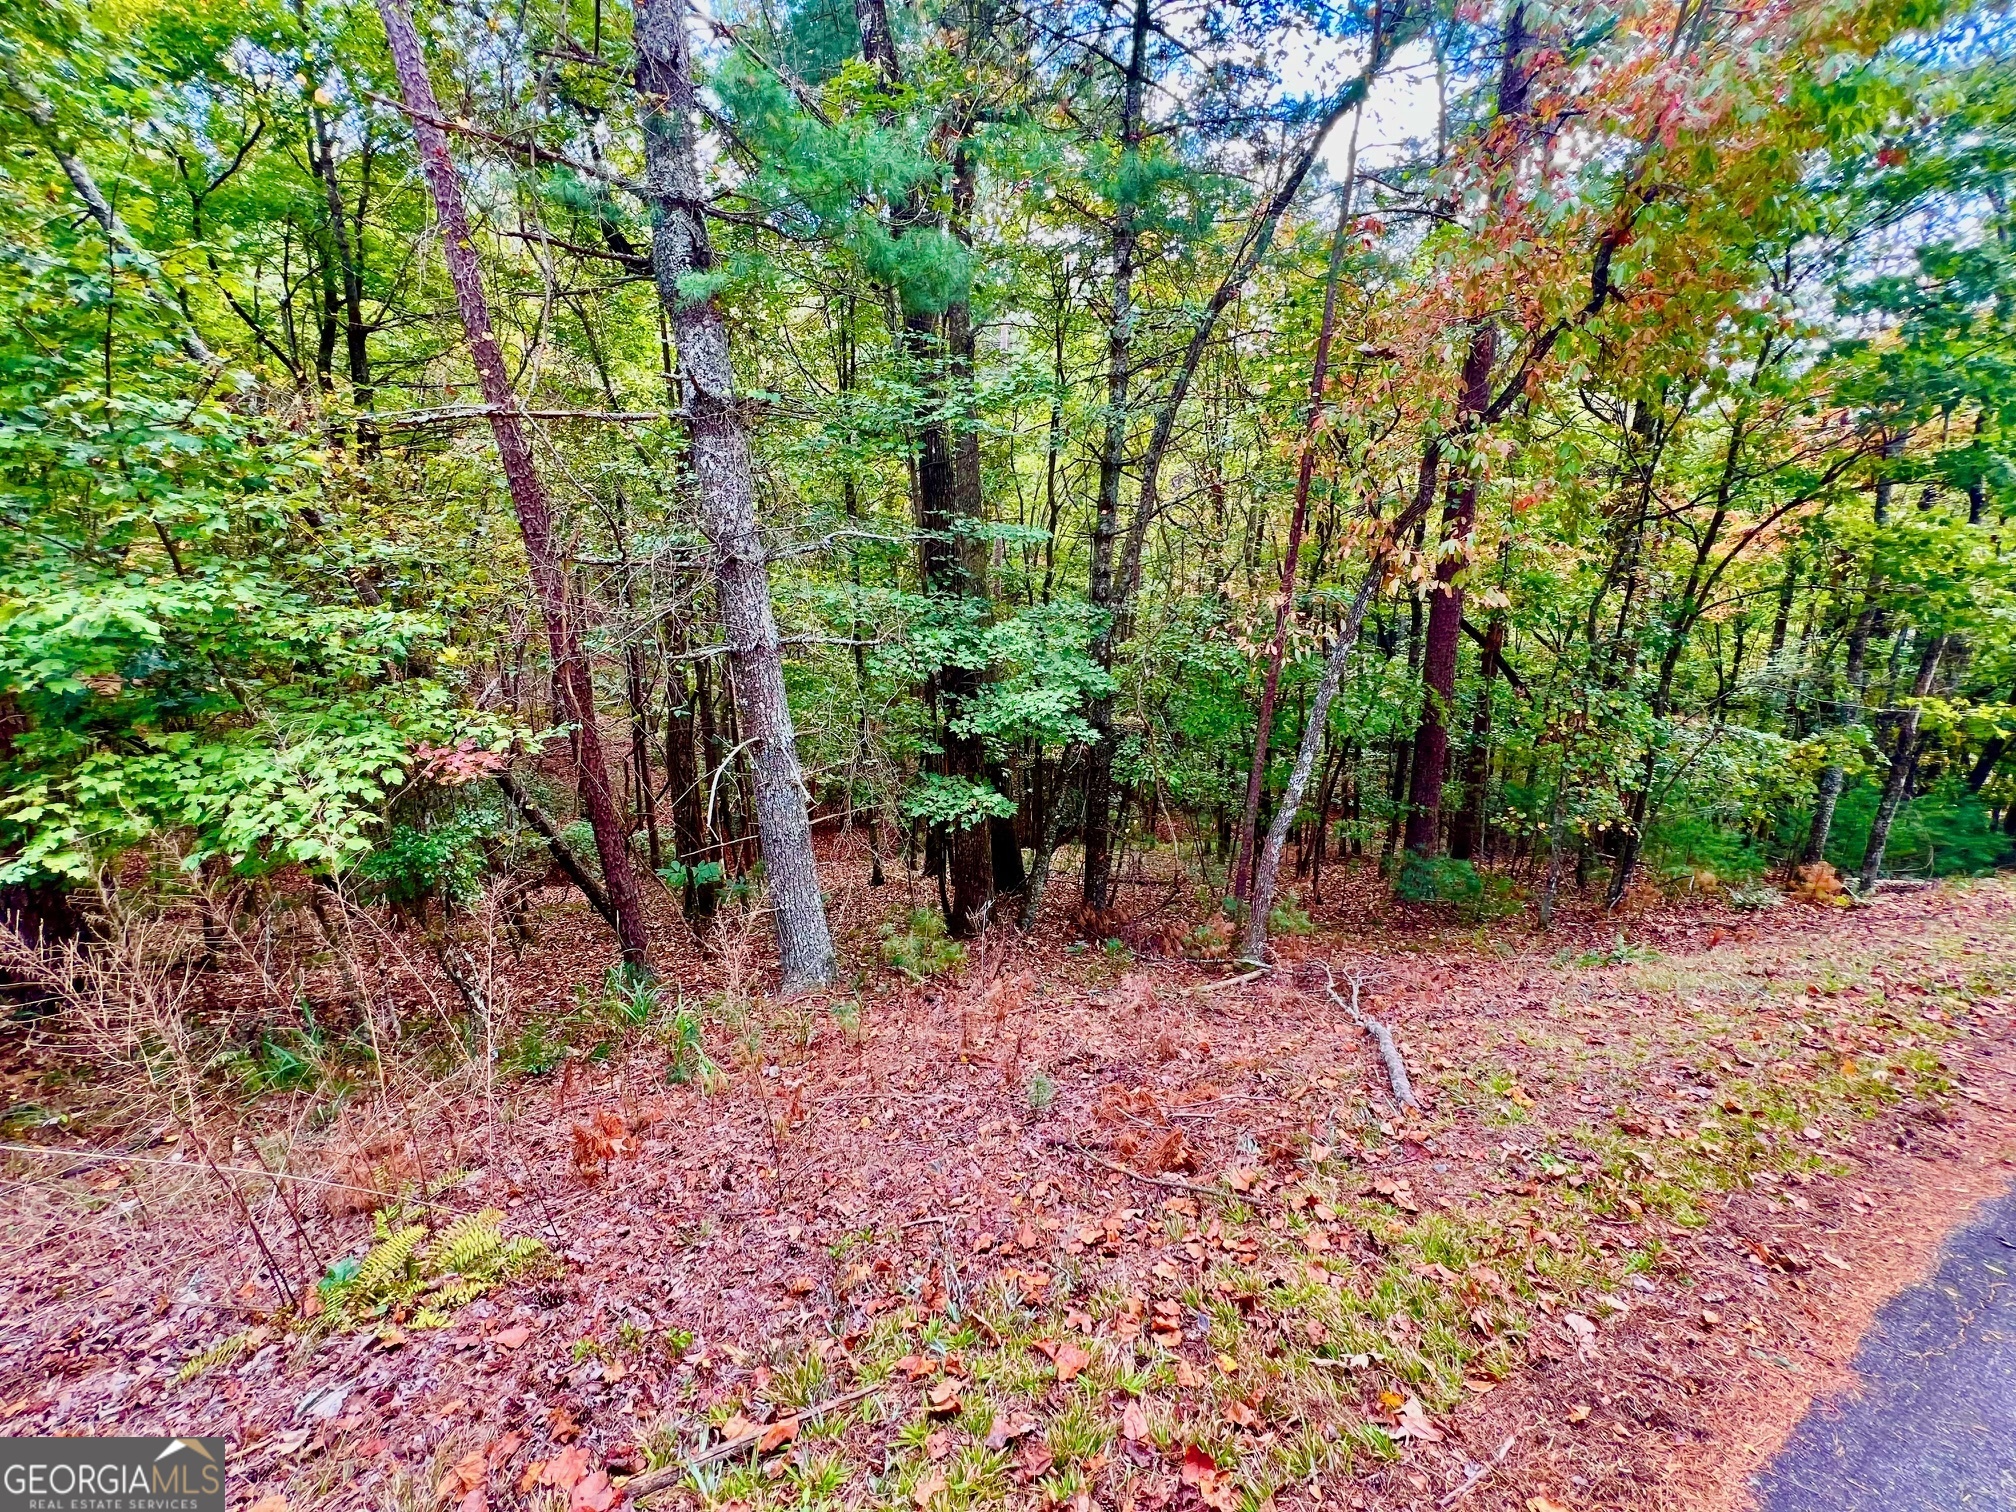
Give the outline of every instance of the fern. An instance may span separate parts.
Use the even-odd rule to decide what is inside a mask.
[[[350,1285],[352,1291],[366,1293],[382,1291],[405,1279],[415,1253],[427,1234],[425,1226],[416,1224],[395,1231],[383,1239],[367,1253]]]
[[[496,1209],[487,1209],[458,1219],[442,1232],[426,1256],[426,1268],[431,1275],[455,1274],[467,1277],[485,1276],[494,1271],[503,1254],[504,1241],[500,1226],[503,1215]]]
[[[485,1279],[464,1280],[449,1283],[436,1292],[428,1311],[452,1312],[490,1290],[495,1282]]]
[[[227,1337],[186,1360],[175,1374],[176,1384],[185,1384],[212,1368],[230,1363],[246,1350],[252,1340],[252,1331],[248,1330]]]
[[[327,1307],[322,1328],[356,1327],[401,1307],[413,1307],[408,1326],[422,1328],[446,1327],[455,1311],[547,1253],[543,1244],[528,1236],[504,1237],[500,1210],[488,1209],[458,1218],[431,1237],[424,1223],[395,1226],[382,1212],[374,1221],[379,1240],[361,1260],[339,1260],[317,1288]]]

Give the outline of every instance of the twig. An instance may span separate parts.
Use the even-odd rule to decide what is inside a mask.
[[[1202,996],[1227,988],[1251,982],[1267,974],[1272,968],[1264,964],[1242,974],[1197,986],[1191,989],[1195,993]]]
[[[633,1503],[672,1487],[696,1470],[754,1447],[761,1441],[760,1431],[719,1444],[682,1463],[667,1465],[621,1482],[619,1487]],[[807,1422],[854,1403],[883,1389],[882,1385],[868,1385],[790,1415],[800,1422]]]
[[[1146,1174],[1105,1158],[1076,1144],[1069,1147],[1085,1159],[1110,1170],[1137,1180],[1168,1188],[1185,1190],[1224,1201],[1228,1195],[1225,1190],[1187,1182],[1175,1177]]]
[[[1467,1494],[1502,1463],[1517,1437],[1517,1429],[1501,1445],[1490,1461],[1477,1465],[1472,1468],[1463,1484],[1439,1500],[1438,1507],[1445,1508],[1452,1506]]]
[[[1389,1027],[1379,1020],[1362,1012],[1358,1005],[1362,985],[1357,978],[1347,978],[1352,988],[1352,998],[1348,1004],[1336,992],[1333,972],[1327,963],[1322,963],[1329,995],[1349,1016],[1356,1025],[1372,1036],[1377,1045],[1388,1075],[1395,1101],[1402,1107],[1418,1110],[1421,1106],[1413,1091],[1403,1060]]]
[[[486,404],[457,404],[425,409],[387,412],[373,417],[373,424],[382,430],[416,429],[434,425],[480,421],[500,412],[514,414],[533,421],[577,421],[622,424],[650,424],[664,421],[667,417],[663,411],[629,411],[566,409],[531,409],[516,405],[507,409]]]
[[[194,1171],[193,1163],[125,1153],[52,1148],[9,1142],[0,1142],[0,1152],[41,1156],[52,1159],[129,1163],[171,1167],[187,1172]],[[373,1188],[311,1176],[286,1170],[258,1169],[219,1164],[212,1160],[205,1160],[210,1169],[230,1174],[263,1178],[277,1186],[284,1180],[332,1190],[346,1191],[374,1197],[387,1202],[395,1200],[396,1195]],[[456,1210],[446,1205],[407,1196],[407,1204],[452,1212]]]

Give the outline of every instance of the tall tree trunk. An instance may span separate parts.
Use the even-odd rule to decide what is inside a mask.
[[[1867,682],[1867,650],[1876,626],[1879,610],[1874,598],[1872,581],[1871,594],[1858,615],[1849,636],[1846,663],[1846,696],[1838,707],[1836,723],[1845,729],[1860,722]],[[1817,782],[1814,814],[1802,857],[1803,865],[1816,865],[1824,861],[1835,811],[1845,784],[1845,767],[1836,761],[1823,769]]]
[[[838,967],[816,873],[805,789],[783,677],[781,643],[770,600],[766,553],[759,534],[747,442],[735,396],[727,324],[714,298],[681,291],[679,282],[713,271],[692,119],[696,102],[681,0],[639,0],[635,13],[636,87],[645,136],[648,193],[653,219],[653,270],[660,298],[669,313],[676,344],[703,529],[709,542],[723,628],[730,650],[742,728],[754,754],[755,800],[785,990],[830,983]]]
[[[1390,527],[1390,535],[1370,552],[1363,580],[1338,630],[1307,713],[1295,762],[1257,861],[1240,956],[1252,962],[1264,962],[1267,955],[1267,927],[1286,838],[1301,805],[1328,725],[1328,714],[1367,611],[1387,567],[1391,543],[1403,536],[1426,510],[1434,494],[1439,451],[1431,446],[1423,456],[1415,500]]]
[[[987,598],[985,544],[960,534],[960,523],[981,517],[981,475],[972,390],[974,344],[969,305],[963,297],[950,301],[942,311],[905,308],[901,341],[907,356],[920,370],[925,412],[918,425],[917,503],[924,589],[956,613],[962,601]],[[965,825],[948,826],[935,838],[945,864],[948,933],[967,939],[982,931],[994,905],[995,820],[982,816]],[[933,672],[931,689],[941,716],[939,769],[946,778],[977,787],[991,786],[984,740],[955,728],[985,680],[984,669],[947,665]],[[889,87],[900,86],[902,75],[884,0],[855,0],[863,57]],[[952,233],[964,242],[977,183],[976,166],[963,145],[964,121],[951,123],[953,169]],[[931,217],[914,190],[890,210],[891,231],[899,239]]]
[[[1490,765],[1493,684],[1505,640],[1505,627],[1502,615],[1494,613],[1486,634],[1480,671],[1482,680],[1469,738],[1463,782],[1464,803],[1450,829],[1449,853],[1456,860],[1472,860],[1481,849],[1485,833]]]
[[[1426,857],[1440,850],[1440,799],[1446,778],[1449,743],[1448,720],[1454,712],[1456,677],[1464,598],[1459,576],[1467,563],[1467,548],[1475,523],[1479,464],[1472,454],[1453,483],[1443,519],[1440,559],[1435,569],[1435,591],[1431,594],[1423,652],[1423,705],[1413,740],[1412,775],[1404,839],[1406,851]],[[1486,322],[1473,332],[1463,367],[1459,424],[1473,435],[1490,398],[1489,383],[1496,356],[1496,329]]]
[[[1879,878],[1888,837],[1897,812],[1909,795],[1920,749],[1919,733],[1923,707],[1915,701],[1901,716],[1885,784],[1866,845],[1859,878],[1860,890],[1867,893]],[[1912,699],[1921,701],[1931,692],[1941,657],[1947,646],[1947,637],[1935,636],[1926,645],[1912,689]]]
[[[1423,659],[1424,701],[1412,749],[1412,774],[1404,840],[1406,850],[1426,857],[1440,848],[1440,800],[1447,772],[1449,737],[1447,722],[1454,709],[1456,673],[1464,597],[1460,579],[1475,521],[1481,460],[1476,446],[1491,402],[1490,381],[1497,354],[1497,328],[1487,316],[1473,327],[1461,374],[1456,430],[1468,444],[1445,511]],[[1515,3],[1506,21],[1495,113],[1500,123],[1514,122],[1525,112],[1527,89],[1525,6]]]
[[[1336,316],[1337,294],[1355,184],[1358,126],[1362,119],[1361,105],[1350,139],[1347,170],[1329,256],[1322,314],[1312,365],[1309,406],[1300,452],[1298,474],[1282,568],[1281,585],[1257,718],[1253,753],[1239,832],[1233,883],[1234,897],[1244,899],[1248,894],[1260,798],[1268,763],[1273,718],[1283,662],[1316,455],[1319,423]]]
[[[1137,208],[1131,197],[1123,196],[1116,211],[1110,246],[1112,273],[1110,318],[1107,329],[1105,428],[1099,455],[1098,487],[1089,579],[1089,601],[1103,616],[1091,648],[1095,663],[1110,674],[1117,646],[1120,587],[1115,570],[1120,533],[1120,496],[1126,457],[1134,323],[1132,287],[1138,241]],[[1086,717],[1095,735],[1085,754],[1082,900],[1087,910],[1104,913],[1111,905],[1111,844],[1112,769],[1117,741],[1112,693],[1091,699]],[[1123,89],[1120,173],[1129,174],[1141,145],[1151,0],[1135,0]]]
[[[437,215],[448,270],[525,545],[533,587],[545,624],[564,712],[576,728],[578,787],[592,828],[623,957],[631,966],[649,968],[649,942],[621,814],[616,804],[603,755],[590,666],[580,646],[547,496],[533,459],[489,315],[475,247],[419,39],[402,0],[380,0],[378,5]]]

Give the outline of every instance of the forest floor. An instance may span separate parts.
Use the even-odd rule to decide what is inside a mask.
[[[1182,925],[1134,927],[1129,946],[1074,941],[1061,914],[924,983],[879,966],[883,934],[924,891],[866,890],[853,856],[831,869],[844,955],[861,968],[849,992],[782,1002],[754,990],[761,937],[725,934],[704,959],[665,922],[669,1008],[540,1076],[462,1062],[416,1027],[347,1098],[274,1090],[237,1115],[261,1129],[207,1169],[173,1127],[118,1125],[33,1022],[15,1021],[0,1049],[9,1198],[0,1266],[0,1433],[222,1433],[237,1507],[607,1510],[656,1486],[654,1504],[734,1510],[866,1504],[926,1512],[996,1505],[1120,1509],[1733,1508],[1815,1394],[1836,1388],[1874,1309],[1928,1266],[1942,1236],[2016,1175],[2016,886],[2006,880],[1883,893],[1864,907],[1736,913],[1709,901],[1640,900],[1621,919],[1572,903],[1552,933],[1393,904],[1369,871],[1340,875],[1268,975],[1175,954],[1195,922],[1188,889],[1144,872],[1125,906]],[[440,1280],[305,1319],[279,1293],[409,1224],[433,1230],[485,1207],[546,1252],[459,1309]],[[608,952],[578,904],[548,897],[537,944],[496,964],[493,999],[515,1024],[583,1014]],[[1424,1109],[1397,1109],[1374,1046],[1345,1016],[1330,981],[1395,1030]],[[373,992],[422,977],[388,932]],[[299,1222],[252,1172],[286,1159]],[[325,959],[295,982],[308,999],[339,993]],[[694,1026],[719,1072],[691,1074]]]

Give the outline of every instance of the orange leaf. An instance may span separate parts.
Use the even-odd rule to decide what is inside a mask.
[[[799,1425],[799,1418],[794,1415],[782,1419],[768,1426],[762,1433],[757,1446],[759,1454],[767,1454],[795,1440]]]
[[[1057,1379],[1060,1384],[1069,1383],[1091,1363],[1090,1353],[1072,1343],[1066,1342],[1058,1346],[1054,1357]]]
[[[1149,1429],[1145,1411],[1139,1399],[1128,1400],[1123,1410],[1121,1424],[1122,1437],[1130,1441],[1140,1441],[1149,1438]]]
[[[569,1499],[569,1512],[609,1512],[619,1495],[611,1484],[606,1471],[599,1469],[576,1484]]]
[[[566,1449],[544,1465],[539,1478],[539,1484],[570,1492],[588,1473],[588,1456],[586,1450],[577,1445]]]

